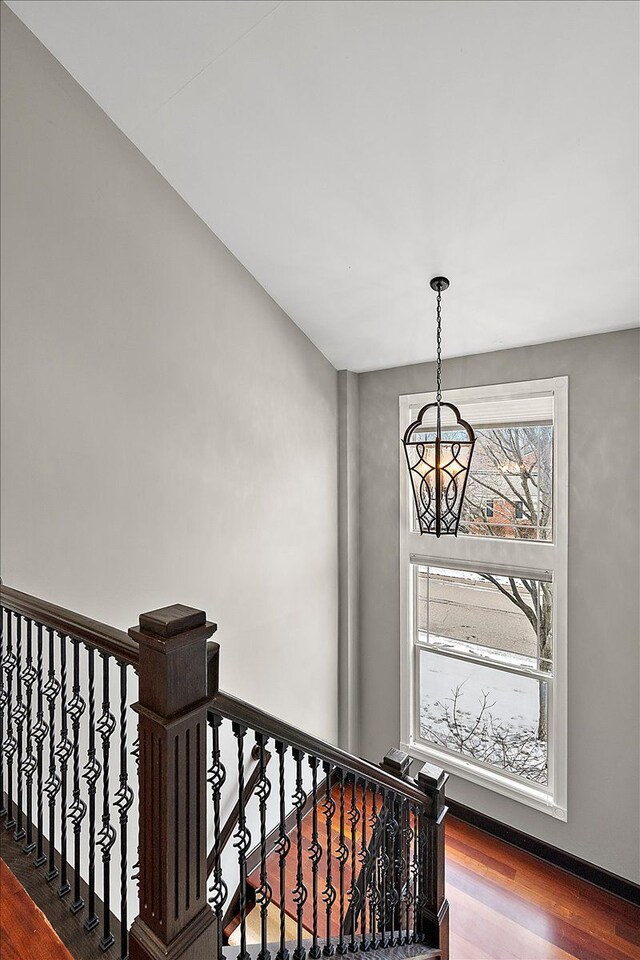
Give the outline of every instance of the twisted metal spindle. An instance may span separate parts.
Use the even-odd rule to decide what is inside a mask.
[[[399,937],[399,920],[398,908],[400,897],[398,886],[398,850],[399,826],[397,814],[397,796],[391,791],[389,797],[389,814],[387,826],[389,842],[388,846],[389,864],[389,879],[388,898],[390,906],[390,938],[389,942],[391,946],[397,946]],[[398,936],[396,936],[396,920],[398,928]]]
[[[83,769],[83,776],[87,783],[88,801],[88,905],[87,916],[84,922],[84,928],[89,931],[95,928],[100,922],[95,909],[95,859],[96,837],[96,789],[101,770],[101,765],[96,755],[96,742],[95,738],[96,726],[95,673],[95,652],[93,647],[87,647],[88,695],[88,757]]]
[[[424,871],[419,868],[418,879],[418,891],[416,901],[417,923],[417,938],[419,943],[424,940],[425,932],[423,919],[426,906],[428,902],[428,893],[426,889]],[[425,863],[428,850],[428,838],[426,818],[423,808],[419,808],[417,816],[418,828],[418,851],[417,856],[418,868]]]
[[[207,718],[212,734],[212,764],[208,771],[208,781],[211,786],[214,818],[214,859],[212,875],[213,882],[208,891],[213,895],[209,898],[217,923],[217,948],[215,960],[221,960],[222,956],[223,936],[222,925],[224,904],[228,894],[228,888],[222,877],[222,872],[220,852],[220,824],[221,790],[226,778],[226,770],[221,760],[221,754],[219,736],[219,731],[223,717],[209,713]]]
[[[100,949],[106,951],[115,941],[111,928],[110,887],[110,870],[111,850],[116,840],[116,832],[110,820],[109,803],[110,740],[115,728],[115,719],[110,710],[110,656],[101,652],[103,685],[102,692],[102,712],[97,724],[97,730],[100,735],[102,744],[102,825],[97,840],[102,852],[103,874],[103,934],[99,943]]]
[[[115,796],[115,804],[119,811],[120,853],[120,956],[121,960],[127,960],[128,954],[127,884],[127,831],[129,811],[133,802],[133,792],[128,782],[127,718],[127,667],[125,663],[118,662],[120,677],[120,714],[119,718],[120,744],[119,786]]]
[[[312,865],[312,900],[313,904],[312,923],[312,945],[309,951],[309,957],[313,960],[318,960],[322,954],[318,941],[318,870],[322,855],[322,850],[318,836],[318,791],[317,772],[320,761],[316,756],[309,756],[309,763],[312,773],[312,839],[309,849],[309,858]]]
[[[374,950],[379,947],[378,926],[379,894],[378,877],[378,858],[377,845],[380,841],[381,822],[377,807],[377,798],[378,788],[375,782],[372,786],[372,800],[370,820],[371,833],[370,868],[370,878],[367,891],[369,906],[370,947]]]
[[[26,810],[26,840],[22,850],[27,854],[34,850],[36,845],[33,836],[33,777],[37,767],[37,762],[34,747],[36,740],[34,732],[33,715],[33,686],[37,679],[37,672],[33,664],[32,631],[33,625],[31,619],[26,619],[27,638],[26,668],[23,678],[26,690],[26,741],[27,753],[23,768],[25,779],[27,809]]]
[[[48,777],[43,787],[48,799],[48,869],[44,878],[51,883],[58,875],[54,857],[55,847],[55,811],[56,799],[61,787],[61,781],[56,770],[55,737],[55,718],[56,702],[60,687],[55,671],[55,655],[54,632],[52,628],[48,628],[48,679],[43,691],[48,705]]]
[[[326,879],[322,897],[326,912],[326,929],[325,944],[322,951],[324,956],[332,956],[334,952],[334,946],[332,940],[331,922],[332,918],[332,909],[336,899],[336,889],[332,882],[332,823],[336,808],[335,802],[332,795],[332,768],[330,763],[324,762],[325,778],[325,798],[322,809],[325,817],[326,835]]]
[[[44,795],[43,770],[43,745],[47,732],[47,726],[44,720],[44,705],[43,628],[42,624],[37,624],[37,656],[36,663],[37,685],[36,708],[36,723],[34,727],[33,734],[36,745],[36,769],[37,823],[37,845],[34,863],[36,867],[40,867],[47,861],[43,848],[43,819]]]
[[[256,732],[255,736],[258,747],[259,779],[256,790],[259,802],[260,839],[260,884],[256,892],[256,901],[260,911],[261,945],[257,960],[270,960],[271,954],[267,946],[268,940],[267,924],[268,920],[268,908],[272,898],[272,889],[268,881],[267,864],[267,801],[271,791],[271,784],[266,775],[266,745],[268,738],[263,734]]]
[[[358,910],[360,899],[357,881],[357,855],[356,828],[361,816],[357,803],[357,778],[355,774],[350,777],[351,789],[350,793],[351,799],[348,816],[350,827],[351,883],[349,891],[350,911],[350,934],[349,949],[351,953],[357,951],[359,946],[356,940],[356,929]]]
[[[410,902],[411,892],[409,868],[410,864],[410,834],[409,803],[405,798],[402,802],[401,825],[401,834],[402,842],[400,848],[401,853],[400,858],[401,896],[401,900],[404,907],[404,933],[401,925],[401,944],[408,944],[410,940]]]
[[[16,665],[16,658],[13,651],[13,625],[12,612],[7,610],[7,648],[2,662],[5,678],[6,706],[7,716],[7,730],[3,745],[3,752],[6,756],[7,778],[7,809],[5,827],[7,831],[15,828],[13,792],[13,758],[17,749],[17,741],[15,737],[13,728],[14,718],[13,702],[12,698],[13,690],[13,676]]]
[[[412,850],[411,867],[412,899],[412,914],[413,918],[412,929],[412,943],[418,942],[417,902],[418,892],[419,865],[418,852],[418,811],[415,805],[411,805],[412,817],[412,842],[413,846]]]
[[[286,744],[277,740],[275,744],[279,759],[279,833],[276,848],[279,860],[280,924],[279,949],[276,956],[276,960],[288,960],[289,952],[285,944],[285,935],[286,913],[285,907],[286,893],[286,860],[290,847],[290,840],[287,834],[286,823],[285,765]]]
[[[380,877],[379,921],[380,925],[380,947],[385,948],[391,945],[387,923],[388,913],[388,879],[390,859],[388,852],[388,812],[387,805],[388,801],[386,788],[382,787],[381,792],[381,808],[380,812],[381,822],[381,851],[378,862]]]
[[[303,788],[302,763],[304,756],[303,752],[297,749],[292,749],[292,755],[296,765],[296,772],[295,791],[292,798],[295,811],[296,825],[296,883],[293,893],[293,901],[296,907],[297,941],[292,960],[306,960],[306,951],[303,946],[303,912],[308,893],[304,883],[303,870],[303,855],[302,816],[307,797],[306,793]]]
[[[247,951],[246,928],[247,905],[246,901],[247,873],[246,855],[250,847],[251,835],[246,822],[246,816],[244,792],[245,779],[244,770],[244,740],[247,730],[247,726],[233,721],[232,728],[237,741],[238,791],[238,823],[234,838],[234,845],[238,852],[239,890],[240,940],[240,951],[238,955],[238,960],[249,960],[249,955]]]
[[[86,805],[80,794],[80,720],[86,709],[86,705],[80,691],[80,645],[78,640],[72,639],[73,659],[73,674],[72,697],[68,705],[68,713],[72,721],[72,737],[73,741],[72,764],[73,785],[72,802],[69,809],[69,817],[72,821],[73,829],[74,864],[74,884],[73,901],[70,907],[71,912],[75,914],[83,908],[84,902],[80,890],[80,856],[82,823],[86,813]]]
[[[68,878],[67,855],[67,801],[68,779],[68,764],[72,750],[72,746],[68,736],[67,679],[67,636],[59,632],[60,647],[61,681],[60,685],[61,701],[61,730],[60,739],[56,748],[56,755],[59,761],[61,786],[60,793],[61,810],[60,817],[60,883],[58,889],[58,895],[63,898],[71,889]]]
[[[0,679],[1,683],[0,696],[0,818],[5,817],[7,813],[7,809],[4,800],[5,796],[4,781],[4,717],[7,700],[7,693],[5,687],[3,666],[5,654],[5,608],[0,606]]]
[[[345,794],[346,772],[341,770],[339,776],[339,840],[336,852],[336,856],[339,866],[339,885],[338,889],[339,911],[339,935],[337,949],[338,954],[345,954],[348,948],[344,939],[345,929],[345,867],[349,853],[345,840]]]
[[[370,868],[370,864],[369,849],[367,845],[367,795],[369,787],[367,781],[362,779],[362,820],[361,843],[360,847],[359,860],[363,874],[363,884],[360,890],[361,934],[360,948],[362,952],[368,952],[370,949],[370,942],[367,936],[367,879]]]
[[[16,772],[17,782],[16,813],[16,825],[14,833],[14,840],[19,841],[25,838],[25,831],[23,825],[23,732],[26,709],[23,699],[22,690],[23,677],[22,668],[22,616],[16,613],[16,699],[13,716],[16,726],[17,758],[17,768]]]
[[[136,860],[131,869],[131,879],[136,885],[139,892],[140,882],[140,857],[139,836],[136,847]],[[131,755],[134,759],[136,767],[136,771],[135,784],[139,783],[140,757],[140,751],[139,736],[136,736],[131,748]]]

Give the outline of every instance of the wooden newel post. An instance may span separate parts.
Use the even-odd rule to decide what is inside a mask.
[[[214,690],[208,689],[207,640],[215,631],[216,625],[206,621],[205,612],[178,604],[140,615],[139,626],[129,629],[129,634],[139,645],[139,700],[135,707],[139,717],[139,889],[140,911],[130,930],[130,960],[212,960],[216,953],[215,917],[207,902],[207,779],[207,703]]]
[[[424,841],[420,846],[424,850],[420,879],[421,929],[425,943],[440,948],[442,960],[449,960],[449,906],[445,896],[445,829],[444,822],[447,811],[445,800],[445,786],[449,776],[442,770],[426,762],[418,773],[417,781],[425,795],[421,829]]]

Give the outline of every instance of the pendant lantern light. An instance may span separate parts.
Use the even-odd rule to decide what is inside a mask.
[[[420,533],[439,536],[457,534],[475,440],[474,432],[471,426],[461,418],[458,408],[452,404],[442,402],[441,377],[441,295],[449,286],[449,280],[443,277],[434,277],[429,284],[437,294],[437,378],[436,401],[424,406],[404,434],[403,442],[413,493]]]

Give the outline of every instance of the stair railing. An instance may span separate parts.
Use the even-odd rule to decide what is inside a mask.
[[[219,646],[209,641],[216,628],[202,611],[178,604],[140,615],[138,625],[125,633],[2,585],[2,621],[0,721],[0,799],[6,827],[44,876],[84,924],[87,942],[130,960],[220,960],[226,952],[224,922],[233,901],[239,932],[238,960],[250,960],[246,918],[255,901],[261,927],[258,960],[298,960],[419,943],[421,955],[448,958],[448,908],[444,891],[444,773],[426,765],[413,780],[404,755],[392,750],[380,766],[353,756],[218,689]],[[130,927],[132,871],[138,882],[138,914]],[[274,910],[279,921],[277,943],[269,944],[269,919]],[[133,832],[136,801],[138,833]],[[232,832],[233,848],[224,845]]]
[[[231,779],[238,791],[237,804],[243,811],[236,836],[238,886],[246,887],[248,873],[255,870],[255,901],[263,919],[260,956],[263,960],[275,945],[277,960],[295,960],[418,943],[448,957],[448,906],[444,892],[444,831],[446,774],[427,763],[414,780],[408,773],[410,758],[398,750],[391,750],[379,766],[345,752],[220,690],[212,699],[208,718],[213,730],[211,787],[213,808],[220,805],[221,784]],[[258,782],[252,813],[241,801],[245,756],[254,741],[262,751],[270,744],[278,759],[276,772]],[[212,900],[218,921],[218,956],[222,956],[224,933],[222,922],[231,884],[220,863],[212,875]],[[246,925],[250,903],[245,899],[239,901],[240,960],[247,960]],[[266,934],[267,911],[276,902],[279,915],[280,940],[270,946]],[[225,721],[236,741],[237,754],[223,764],[221,742]],[[287,942],[287,918],[296,922],[295,942]],[[246,824],[252,818],[254,836]],[[214,826],[214,850],[219,828]]]
[[[129,704],[137,683],[138,647],[126,633],[1,584],[0,589],[0,664],[3,682],[0,697],[0,803],[5,831],[12,836],[42,875],[83,925],[88,943],[102,951],[111,951],[124,960],[129,956],[128,931],[131,910],[130,877],[132,867],[129,850],[136,831],[132,818],[137,783],[130,757],[135,750],[135,718],[130,715]]]

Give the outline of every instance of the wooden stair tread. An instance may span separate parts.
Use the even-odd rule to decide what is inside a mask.
[[[346,917],[349,906],[349,892],[352,881],[352,840],[356,848],[355,877],[360,876],[361,866],[360,855],[363,836],[363,803],[366,803],[366,839],[368,843],[372,835],[372,827],[369,821],[373,805],[371,790],[367,790],[366,799],[359,784],[356,789],[355,804],[361,815],[353,831],[347,815],[352,802],[351,784],[347,784],[344,791],[344,842],[349,854],[344,865],[344,912]],[[309,849],[312,840],[313,820],[312,807],[304,815],[301,826],[303,856],[302,861],[302,878],[308,894],[302,913],[303,928],[309,933],[313,930],[312,864],[309,858]],[[339,899],[340,869],[335,854],[340,838],[340,785],[335,783],[332,788],[332,798],[337,807],[331,823],[332,865],[332,884],[336,890],[336,901],[332,907],[330,935],[337,938],[340,933],[339,910]],[[318,866],[318,938],[326,936],[326,912],[321,894],[326,884],[326,821],[321,809],[325,798],[324,790],[319,790],[317,803],[318,815],[318,835],[324,852]],[[295,826],[288,833],[291,846],[286,860],[285,873],[285,894],[284,907],[286,916],[297,922],[297,910],[292,898],[292,892],[297,882],[297,867],[296,863],[298,832]],[[272,851],[267,858],[267,879],[272,889],[272,904],[279,909],[280,897],[279,859],[276,851]],[[256,891],[260,884],[260,869],[258,866],[248,878],[248,884]],[[356,929],[356,937],[362,933],[360,921]],[[351,930],[345,927],[344,936],[348,940]],[[382,801],[378,795],[377,808],[379,812]],[[367,914],[367,934],[369,924]]]

